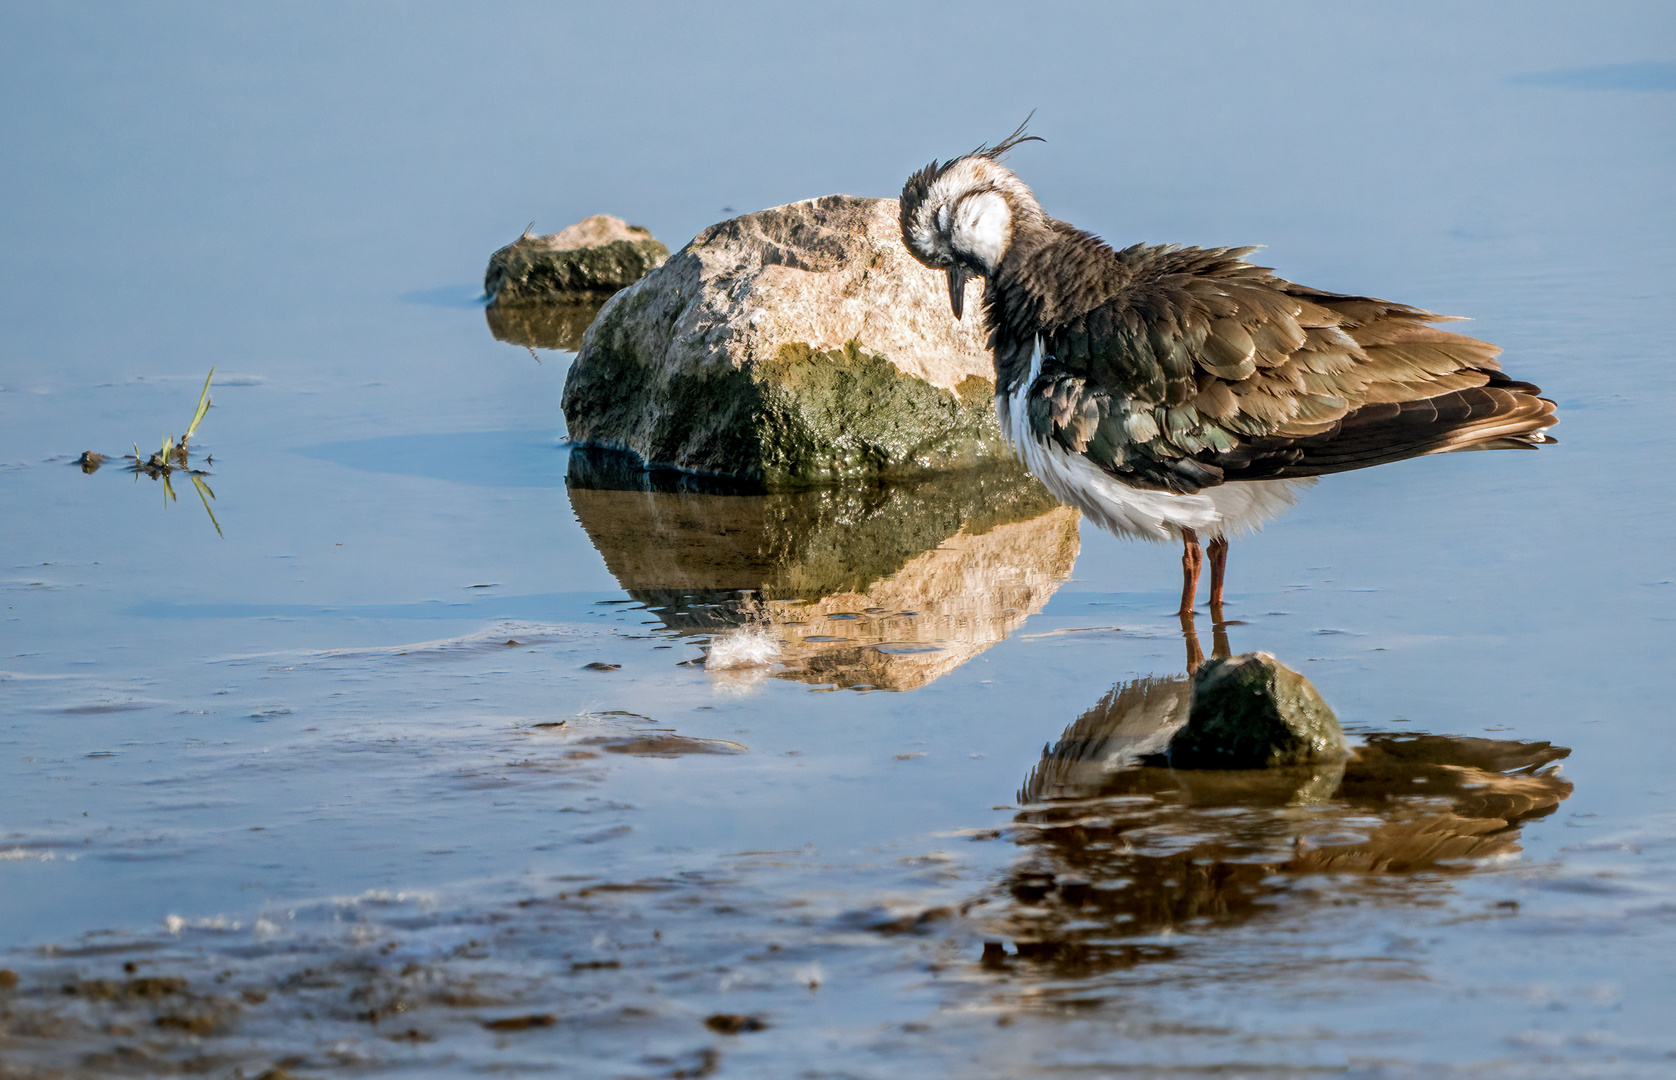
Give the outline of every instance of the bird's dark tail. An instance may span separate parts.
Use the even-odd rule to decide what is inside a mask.
[[[1458,390],[1422,400],[1370,404],[1351,412],[1327,430],[1304,437],[1259,436],[1214,459],[1227,480],[1298,478],[1353,470],[1430,454],[1487,449],[1527,449],[1557,441],[1545,433],[1557,422],[1555,402],[1540,396],[1540,389],[1533,384],[1512,380],[1496,372],[1485,386]]]

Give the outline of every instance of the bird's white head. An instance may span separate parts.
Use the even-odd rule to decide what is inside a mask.
[[[1021,142],[1042,140],[1025,134],[1023,126],[994,147],[985,147],[942,165],[935,161],[908,179],[900,199],[900,219],[905,245],[917,260],[928,267],[947,272],[952,310],[957,319],[962,316],[964,286],[968,276],[991,276],[1013,242],[1016,228],[1025,220],[1042,218],[1041,208],[1026,185],[999,162],[1002,155]]]

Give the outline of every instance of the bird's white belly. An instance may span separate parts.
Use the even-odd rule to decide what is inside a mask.
[[[1229,536],[1256,529],[1289,509],[1296,501],[1300,489],[1313,483],[1313,479],[1289,480],[1235,481],[1187,495],[1132,487],[1110,476],[1085,456],[1070,452],[1057,443],[1038,439],[1030,428],[1024,397],[1039,371],[1039,352],[1030,375],[1012,395],[996,397],[1001,429],[1025,465],[1058,499],[1075,506],[1100,526],[1116,534],[1158,541],[1179,539],[1184,529],[1192,529],[1208,538]]]

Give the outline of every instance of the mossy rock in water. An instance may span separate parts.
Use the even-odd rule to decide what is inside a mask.
[[[538,237],[527,232],[491,256],[485,274],[484,291],[492,306],[560,301],[597,302],[634,283],[668,259],[668,248],[654,238],[649,230],[603,213],[582,220],[554,234]]]
[[[603,293],[608,295],[638,280],[668,257],[668,248],[656,239],[614,241],[598,247],[556,251],[540,246],[539,238],[524,238],[496,252],[486,272],[484,291],[497,305],[579,299]]]
[[[1206,662],[1195,672],[1188,721],[1173,737],[1164,756],[1172,767],[1186,769],[1248,769],[1309,764],[1341,758],[1346,754],[1343,732],[1331,709],[1308,680],[1267,653],[1255,652]]]
[[[706,229],[658,270],[612,298],[589,329],[566,381],[562,408],[574,443],[630,451],[648,466],[752,481],[770,489],[792,489],[864,478],[905,477],[1007,457],[993,413],[993,368],[979,320],[955,321],[949,307],[945,280],[912,260],[902,246],[896,201],[830,196],[748,215]]]

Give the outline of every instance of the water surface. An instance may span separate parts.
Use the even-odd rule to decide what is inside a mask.
[[[611,1076],[1439,1075],[1667,1076],[1676,1058],[1676,811],[1670,719],[1672,483],[1658,456],[1671,405],[1671,13],[1659,5],[1499,10],[1066,9],[1017,32],[1015,8],[667,11],[654,20],[511,4],[489,13],[401,8],[23,8],[3,16],[0,302],[0,597],[0,969],[0,1060],[9,1072],[456,1075],[473,1068]],[[1118,242],[1254,243],[1286,277],[1458,313],[1560,404],[1559,445],[1535,453],[1455,454],[1322,480],[1289,515],[1233,545],[1225,643],[1202,613],[1190,641],[1173,614],[1179,552],[1110,539],[1003,472],[931,484],[760,497],[627,479],[613,462],[569,450],[559,409],[573,312],[540,326],[495,326],[472,301],[486,255],[535,219],[543,232],[602,211],[645,223],[673,247],[726,215],[835,191],[891,196],[911,169],[1006,134],[1033,107],[1042,136],[1012,159],[1050,211]],[[1344,770],[1235,779],[1090,766],[1180,692],[1194,639],[1202,652],[1268,650],[1315,682],[1360,749]],[[183,429],[212,364],[214,405],[193,443],[221,533],[179,476],[175,501],[116,457]],[[697,664],[715,637],[745,627],[777,642],[778,664],[722,670]],[[85,449],[114,456],[91,475],[74,464]]]

